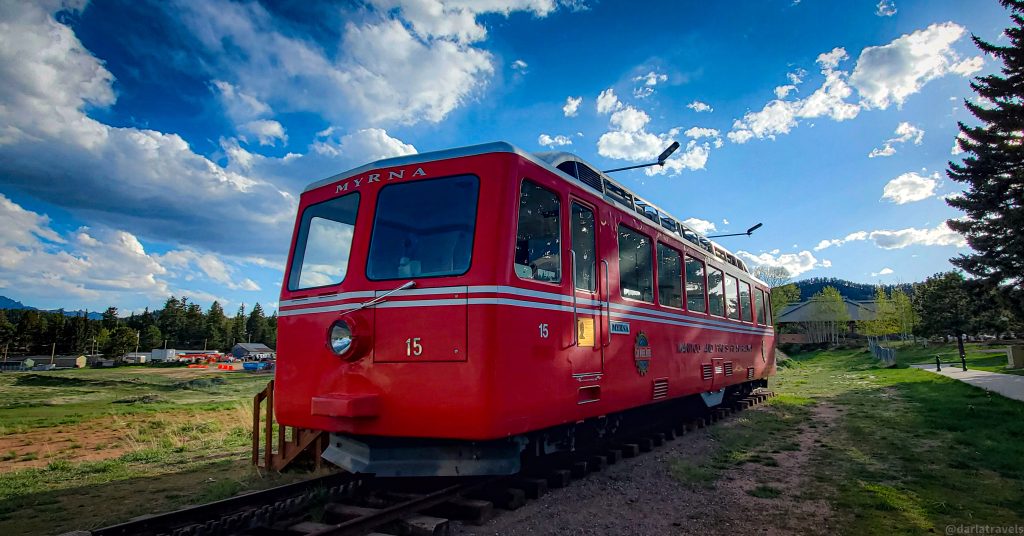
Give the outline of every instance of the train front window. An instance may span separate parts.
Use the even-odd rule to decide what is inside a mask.
[[[342,282],[346,275],[356,217],[360,198],[358,193],[353,193],[307,207],[303,212],[288,282],[289,291],[326,286]]]
[[[374,225],[368,252],[366,274],[370,280],[384,280],[461,275],[467,272],[470,266],[477,209],[479,182],[476,176],[462,175],[446,178],[416,181],[385,186],[378,195]]]
[[[520,194],[519,215],[514,262],[515,273],[522,278],[550,282],[561,282],[560,241],[560,203],[556,194],[529,181],[523,181]]]

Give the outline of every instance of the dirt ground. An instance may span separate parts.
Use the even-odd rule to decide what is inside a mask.
[[[729,470],[713,484],[713,489],[694,489],[676,480],[669,469],[671,461],[716,447],[707,429],[688,434],[648,453],[621,462],[561,489],[555,490],[515,511],[501,513],[483,526],[457,526],[452,533],[460,535],[589,535],[754,534],[777,536],[795,534],[825,535],[835,533],[834,517],[827,500],[812,493],[812,463],[816,446],[827,433],[837,413],[835,407],[820,403],[814,410],[814,427],[804,427],[797,436],[798,450],[775,454],[777,466],[748,463]],[[780,492],[776,498],[759,498],[749,494],[759,486],[770,486]],[[731,426],[731,419],[713,426]]]

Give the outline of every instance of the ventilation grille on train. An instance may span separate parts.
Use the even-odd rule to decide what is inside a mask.
[[[751,380],[754,379],[755,369],[752,367],[748,367],[747,370],[747,380]]]
[[[702,364],[702,380],[710,380],[713,375],[713,368],[711,364]]]
[[[602,186],[602,179],[599,173],[590,167],[575,161],[567,161],[559,165],[558,169],[576,178],[581,182],[599,191],[603,191]]]
[[[733,363],[731,362],[726,362],[724,365],[724,372],[726,376],[731,376],[733,373]]]
[[[668,378],[662,378],[660,379],[655,379],[653,382],[653,398],[655,400],[667,397],[668,391]]]

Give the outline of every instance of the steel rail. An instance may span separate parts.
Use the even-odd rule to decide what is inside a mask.
[[[90,531],[91,536],[113,536],[166,533],[172,532],[176,528],[219,521],[239,514],[299,497],[308,492],[323,488],[328,489],[339,486],[352,485],[362,482],[366,475],[346,473],[336,473],[321,477],[249,493],[214,502],[186,508]]]
[[[464,495],[469,494],[485,486],[493,484],[507,477],[492,477],[479,482],[457,484],[384,508],[377,512],[356,518],[319,531],[310,533],[306,536],[356,536],[366,534],[374,529],[428,509]]]

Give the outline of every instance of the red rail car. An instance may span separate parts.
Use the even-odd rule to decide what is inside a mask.
[[[572,155],[561,153],[528,154],[504,142],[382,160],[310,185],[301,196],[280,304],[275,411],[281,424],[332,432],[331,446],[324,457],[350,470],[395,475],[512,473],[518,469],[522,453],[570,448],[578,426],[610,427],[632,409],[687,397],[714,406],[727,393],[763,385],[775,369],[768,287],[748,273],[742,261]]]

